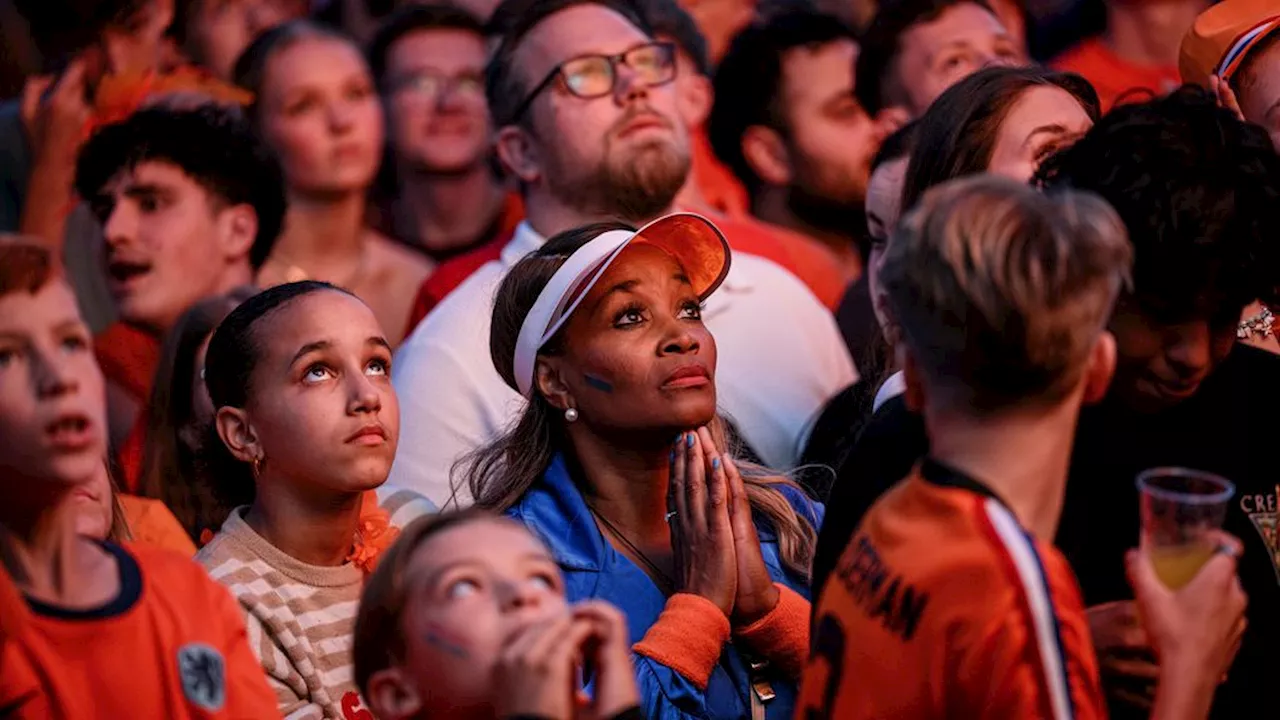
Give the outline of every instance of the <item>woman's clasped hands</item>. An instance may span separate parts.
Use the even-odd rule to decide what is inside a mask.
[[[747,627],[765,616],[778,604],[779,593],[765,565],[744,482],[733,460],[718,449],[708,428],[704,427],[679,435],[671,453],[667,516],[671,534],[677,591],[699,595],[715,604],[736,628]]]

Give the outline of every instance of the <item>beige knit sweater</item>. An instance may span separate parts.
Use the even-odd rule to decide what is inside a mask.
[[[213,578],[231,591],[244,610],[249,641],[276,693],[281,714],[288,720],[356,720],[367,715],[354,682],[351,651],[353,630],[364,574],[356,565],[316,566],[300,562],[271,545],[244,522],[242,507],[232,512],[218,534],[195,556]],[[389,513],[392,526],[401,527],[419,516],[436,510],[425,498],[409,490],[387,488],[378,490],[379,505]]]

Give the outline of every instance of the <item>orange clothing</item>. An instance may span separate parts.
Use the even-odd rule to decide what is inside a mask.
[[[157,337],[145,331],[122,322],[115,322],[94,338],[95,354],[105,378],[119,386],[145,407],[148,400],[154,375],[159,362],[160,343]]]
[[[838,307],[850,283],[835,255],[817,240],[787,228],[760,220],[752,216],[745,215],[734,218],[712,217],[718,226],[728,235],[731,231],[741,236],[751,234],[768,236],[768,242],[778,248],[759,253],[742,247],[744,252],[765,256],[789,270],[803,282],[824,306],[833,311]]]
[[[690,137],[691,147],[691,171],[694,182],[707,203],[718,212],[732,216],[746,216],[749,211],[749,199],[745,189],[739,180],[716,156],[704,128],[698,128],[691,131]]]
[[[1004,505],[981,484],[928,460],[878,501],[866,515],[823,592],[814,627],[814,650],[803,677],[800,704],[810,718],[894,718],[905,720],[932,718],[1103,718],[1107,714],[1079,587],[1064,557],[1049,543],[1030,537]]]
[[[488,262],[499,258],[503,247],[510,241],[515,229],[474,250],[449,260],[438,266],[424,281],[417,292],[405,334],[406,339],[421,321],[451,292],[465,281],[473,273]]]
[[[22,637],[27,623],[28,615],[24,602],[4,569],[0,567],[0,717],[7,718],[35,717],[37,704],[41,702],[41,689],[39,679],[27,658],[22,652]]]
[[[441,262],[424,281],[418,291],[413,304],[404,337],[408,337],[424,317],[449,293],[480,267],[489,261],[498,257],[502,248],[510,241],[518,224],[524,219],[525,213],[522,197],[516,191],[508,194],[506,203],[489,239],[473,249],[446,259],[441,258]]]
[[[1092,84],[1099,96],[1102,112],[1107,112],[1119,102],[1139,102],[1168,93],[1181,85],[1180,73],[1177,65],[1161,66],[1138,65],[1123,59],[1106,46],[1099,36],[1084,41],[1066,51],[1050,63],[1052,69],[1080,74]]]
[[[25,613],[24,604],[18,591],[5,571],[0,568],[0,649],[7,642],[20,636],[25,626]],[[5,666],[0,665],[0,670]],[[0,708],[4,703],[0,702]]]
[[[658,619],[633,646],[633,652],[671,668],[703,692],[707,689],[710,678],[722,655],[724,645],[731,637],[730,622],[716,605],[702,596],[677,592],[669,598]],[[774,662],[787,677],[797,677],[809,647],[809,628],[810,602],[794,590],[781,583],[774,582],[779,594],[779,602],[772,610],[750,625],[735,632],[736,638],[761,656]]]
[[[146,415],[153,379],[159,362],[160,342],[156,336],[121,322],[116,322],[94,338],[95,354],[105,378],[125,391],[138,405],[138,414],[127,438],[117,452],[117,459],[121,472],[122,490],[131,493],[139,493],[139,486],[146,426]]]
[[[803,281],[826,308],[834,310],[842,298],[847,285],[842,271],[833,260],[831,254],[810,239],[780,227],[762,222],[747,215],[735,216],[711,214],[710,218],[724,233],[733,251],[761,256],[782,266]],[[511,240],[515,228],[514,224],[510,232],[479,248],[441,264],[422,284],[415,299],[405,337],[409,335],[434,307],[483,265],[500,257],[502,249]]]
[[[160,500],[121,493],[117,496],[124,514],[133,541],[155,548],[165,549],[193,558],[197,551],[194,542],[166,505]]]
[[[443,250],[433,250],[425,246],[421,238],[405,235],[403,227],[396,227],[394,205],[400,196],[383,194],[370,202],[365,220],[367,226],[389,238],[393,239],[428,257],[436,263],[444,263],[478,249],[497,237],[508,235],[525,216],[523,199],[518,192],[510,191],[505,195],[503,204],[487,228],[483,229],[479,236],[467,245]]]
[[[1,600],[0,613],[21,612],[28,619],[16,647],[38,679],[39,694],[17,710],[16,718],[266,718],[277,717],[275,698],[248,643],[240,609],[227,591],[212,581],[194,561],[168,552],[137,546],[123,547],[108,543],[103,546],[115,556],[120,566],[121,595],[103,607],[82,611],[65,610],[29,600],[16,608],[9,606],[15,600]],[[10,696],[10,665],[6,662],[0,675],[0,699]]]
[[[146,435],[148,420],[148,406],[145,402],[140,406],[134,423],[124,441],[117,451],[117,461],[120,471],[121,491],[131,493],[138,493],[142,491],[141,484],[141,473],[145,449]]]

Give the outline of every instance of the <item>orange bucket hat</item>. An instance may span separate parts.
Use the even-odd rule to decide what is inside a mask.
[[[1200,14],[1181,44],[1179,68],[1183,81],[1208,87],[1210,77],[1217,75],[1229,82],[1251,49],[1280,28],[1280,3],[1275,0],[1224,0]]]

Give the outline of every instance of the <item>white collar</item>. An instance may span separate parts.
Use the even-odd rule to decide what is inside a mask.
[[[500,257],[504,273],[509,271],[518,261],[546,244],[546,238],[533,229],[526,218],[519,223],[511,239],[502,249]],[[735,260],[730,267],[730,271],[723,284],[707,301],[711,302],[724,295],[726,290],[730,293],[747,292],[753,290],[754,284],[751,271],[740,262],[735,262],[741,256],[735,253]]]
[[[889,400],[904,393],[906,389],[905,376],[903,371],[896,371],[888,377],[877,391],[873,401],[873,414],[880,409],[881,406]]]
[[[522,258],[538,249],[546,242],[545,238],[532,228],[527,220],[522,220],[516,228],[510,241],[503,247],[500,256],[504,272],[509,270]]]

